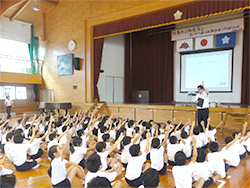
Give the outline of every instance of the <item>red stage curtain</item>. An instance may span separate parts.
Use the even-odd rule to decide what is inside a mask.
[[[161,103],[167,104],[172,102],[173,98],[173,43],[170,39],[170,32],[163,33],[151,34],[147,31],[132,33],[132,60],[131,65],[128,57],[129,53],[125,54],[125,80],[127,80],[127,83],[125,83],[125,98],[126,102],[132,102],[127,100],[131,98],[131,91],[144,90],[148,90],[152,93],[153,103]],[[128,49],[129,45],[126,45],[126,52],[127,52],[131,49]],[[128,34],[126,40],[129,40]]]
[[[125,35],[125,66],[124,70],[125,78],[125,82],[124,80],[125,86],[124,86],[125,88],[124,97],[124,102],[131,102],[131,93],[132,89],[131,78],[130,59],[131,61],[130,54],[130,37],[132,37],[132,33],[130,33]]]
[[[104,42],[104,38],[100,38],[102,39],[95,39],[94,42],[94,99],[100,100],[97,86],[98,81],[100,73],[101,63],[103,47]]]
[[[243,55],[242,72],[242,80],[241,99],[241,103],[245,105],[250,105],[250,35],[250,25],[249,10],[247,11],[245,11],[246,16],[247,16],[245,19],[245,29],[243,35]]]
[[[224,1],[218,0],[202,0],[197,2],[184,5],[177,7],[167,9],[152,13],[131,18],[101,25],[94,27],[94,31],[93,33],[94,37],[103,36],[126,31],[129,32],[134,32],[133,30],[141,28],[145,28],[151,26],[155,26],[159,24],[163,24],[172,22],[176,22],[173,15],[177,10],[181,11],[183,14],[180,20],[199,17],[200,16],[208,15],[235,9],[250,6],[249,0],[222,0]]]

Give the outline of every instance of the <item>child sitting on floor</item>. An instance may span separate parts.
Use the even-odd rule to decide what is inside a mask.
[[[69,129],[67,129],[66,138],[67,139],[65,144],[63,148],[61,148],[58,146],[53,146],[49,149],[48,154],[52,161],[51,162],[49,170],[48,168],[48,173],[51,178],[51,182],[54,188],[55,187],[59,187],[57,188],[66,187],[71,187],[71,185],[73,181],[75,176],[76,176],[83,180],[85,179],[85,175],[84,171],[81,166],[78,165],[72,162],[65,160],[65,157],[69,150],[69,144],[71,139],[71,135],[69,131]],[[71,165],[66,171],[65,165],[65,164],[69,164]]]
[[[150,169],[150,164],[148,163],[144,164],[144,163],[146,160],[146,156],[149,149],[149,146],[150,132],[147,132],[146,135],[146,141],[147,139],[146,147],[145,151],[140,155],[139,156],[140,150],[140,145],[132,145],[129,149],[129,151],[132,157],[129,159],[125,176],[125,179],[129,186],[136,187],[142,185],[142,175],[149,167]]]

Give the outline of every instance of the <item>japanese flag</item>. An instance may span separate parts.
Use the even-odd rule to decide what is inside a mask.
[[[202,49],[213,48],[213,35],[211,36],[207,36],[196,38],[195,39],[195,49],[197,50]]]

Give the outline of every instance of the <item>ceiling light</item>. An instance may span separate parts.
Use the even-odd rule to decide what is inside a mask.
[[[40,11],[40,4],[39,0],[33,0],[33,7],[32,7],[34,11]]]

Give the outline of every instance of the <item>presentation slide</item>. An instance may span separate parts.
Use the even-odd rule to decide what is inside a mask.
[[[183,54],[181,56],[181,75],[180,92],[197,92],[197,86],[201,84],[203,80],[205,84],[209,91],[216,92],[232,92],[232,71],[233,49],[228,49],[230,50],[217,51],[205,52],[201,53]]]

